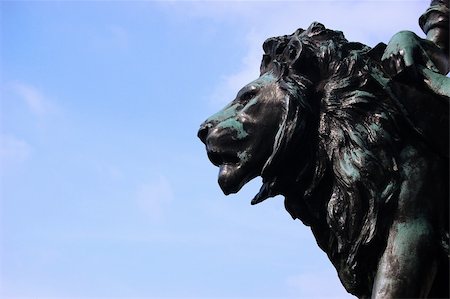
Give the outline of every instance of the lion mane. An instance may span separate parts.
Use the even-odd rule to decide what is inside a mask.
[[[371,48],[359,43],[348,42],[341,32],[326,29],[321,23],[313,23],[307,30],[299,29],[291,35],[267,39],[263,46],[264,54],[261,66],[261,74],[272,70],[280,74],[279,85],[290,94],[286,104],[285,115],[276,138],[272,154],[263,169],[263,186],[252,202],[254,204],[278,194],[284,195],[286,209],[294,219],[298,218],[311,228],[320,247],[325,251],[336,268],[343,284],[348,291],[360,297],[370,294],[377,262],[382,253],[378,248],[385,248],[385,242],[400,186],[400,177],[397,158],[405,135],[412,134],[398,108],[380,82],[386,80],[377,62],[370,58]]]

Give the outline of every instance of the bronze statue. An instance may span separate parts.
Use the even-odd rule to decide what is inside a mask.
[[[292,217],[310,226],[320,248],[326,252],[347,291],[361,298],[449,297],[449,147],[449,79],[443,75],[448,72],[448,2],[434,1],[421,22],[430,33],[427,40],[423,40],[409,32],[402,32],[395,36],[388,45],[380,44],[372,49],[360,43],[348,42],[341,32],[328,29],[319,23],[313,23],[307,30],[299,29],[291,35],[270,38],[265,41],[260,77],[242,88],[230,104],[202,124],[197,136],[205,143],[209,159],[219,168],[219,184],[225,194],[238,192],[245,183],[260,175],[264,185],[252,201],[254,205],[278,194],[285,196],[285,207]]]

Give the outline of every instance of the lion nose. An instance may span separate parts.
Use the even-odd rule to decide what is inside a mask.
[[[207,135],[208,137],[209,129],[213,126],[209,123],[203,123],[198,131],[197,135],[200,140],[204,143],[206,143]]]

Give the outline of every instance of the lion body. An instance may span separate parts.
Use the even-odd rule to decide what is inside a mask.
[[[306,211],[312,211],[305,222],[311,227],[320,247],[325,251],[336,268],[341,280],[348,291],[362,298],[371,296],[380,260],[387,245],[392,226],[399,213],[399,201],[430,201],[437,207],[444,209],[448,198],[448,161],[428,148],[416,135],[404,119],[401,113],[385,90],[378,86],[369,69],[363,70],[354,66],[358,71],[357,75],[350,69],[350,74],[330,80],[324,85],[319,117],[317,149],[316,163],[323,168],[312,183],[317,185],[316,190],[308,190],[308,196],[287,196],[285,205],[293,217],[304,220]],[[440,263],[445,267],[448,263],[447,252],[439,249]],[[435,228],[445,234],[446,221],[442,220]],[[424,196],[425,190],[429,190],[430,198],[417,198]],[[314,219],[313,214],[322,209],[320,217]],[[439,213],[434,210],[427,217],[432,218]],[[304,204],[296,205],[300,197]],[[441,238],[435,238],[434,242],[439,242]],[[319,190],[319,186],[327,191]],[[417,172],[412,176],[412,170]]]
[[[263,178],[263,187],[251,203],[257,203],[278,194],[285,195],[285,207],[294,219],[298,218],[311,228],[320,248],[326,252],[347,291],[361,298],[378,297],[382,298],[405,297],[448,296],[448,229],[449,159],[428,145],[426,139],[417,132],[402,109],[401,104],[388,87],[389,79],[378,62],[372,58],[370,48],[358,43],[349,43],[340,32],[329,30],[314,22],[307,30],[298,29],[293,35],[268,39],[263,46],[265,53],[261,67],[261,78],[269,74],[276,79],[257,81],[256,97],[252,104],[253,110],[259,101],[267,103],[266,96],[276,97],[274,109],[282,112],[283,117],[271,116],[267,109],[259,109],[251,123],[260,123],[267,119],[279,119],[279,124],[261,125],[261,131],[275,126],[278,132],[267,131],[266,143],[272,143],[271,153],[263,162],[251,164]],[[211,117],[202,127],[203,142],[211,149],[216,143],[234,149],[238,138],[229,138],[226,143],[223,136],[237,134],[232,130],[219,130],[225,117],[239,120],[251,118],[240,114],[249,111],[248,104],[237,99],[219,116]],[[252,158],[252,151],[246,151],[247,156]],[[259,85],[268,85],[266,90]],[[245,177],[244,183],[252,177]]]

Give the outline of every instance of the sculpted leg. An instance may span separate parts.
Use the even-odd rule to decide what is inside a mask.
[[[427,296],[435,276],[437,267],[436,256],[436,248],[434,245],[435,238],[429,222],[423,218],[412,219],[405,222],[398,221],[394,223],[391,229],[386,249],[380,261],[378,271],[376,276],[372,294],[372,298],[422,298]]]
[[[428,296],[430,290],[437,272],[439,254],[438,233],[435,229],[436,221],[440,212],[436,207],[438,201],[442,199],[444,193],[441,177],[431,174],[440,172],[439,161],[413,148],[406,148],[401,155],[403,166],[401,170],[402,176],[405,179],[401,187],[397,209],[389,233],[386,248],[380,260],[372,292],[372,298],[422,298]]]

